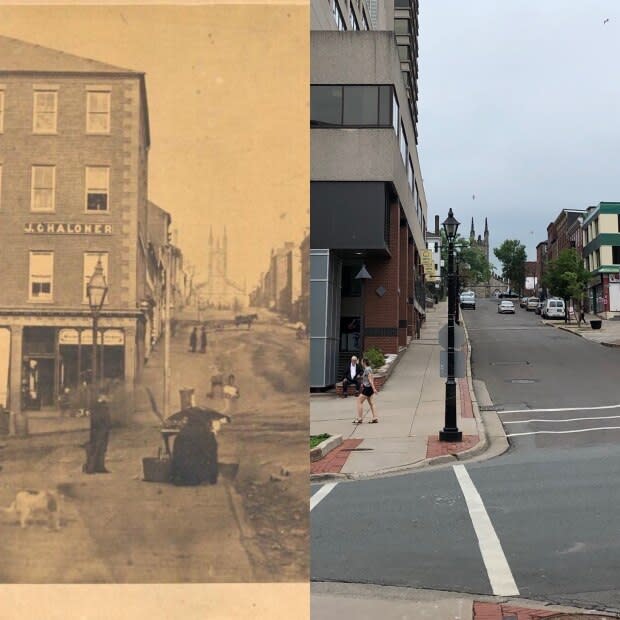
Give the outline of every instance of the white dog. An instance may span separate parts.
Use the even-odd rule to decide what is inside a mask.
[[[41,491],[35,490],[24,490],[17,493],[15,499],[10,507],[2,509],[6,514],[15,515],[19,521],[22,528],[26,528],[30,519],[37,514],[46,516],[48,521],[48,526],[52,527],[56,530],[60,530],[60,506],[59,497],[56,492],[48,490]]]

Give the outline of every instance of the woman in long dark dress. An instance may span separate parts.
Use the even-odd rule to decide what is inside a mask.
[[[203,482],[216,483],[218,478],[217,451],[217,440],[212,428],[212,421],[205,417],[189,415],[185,424],[175,439],[172,458],[172,482],[176,485],[199,485]]]

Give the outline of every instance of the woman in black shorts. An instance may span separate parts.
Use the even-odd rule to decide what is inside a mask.
[[[357,400],[357,417],[353,422],[357,424],[362,423],[363,408],[363,404],[366,399],[369,403],[372,416],[370,423],[376,423],[378,422],[372,397],[377,391],[374,384],[374,380],[369,360],[366,358],[362,358],[362,365],[364,369],[362,379],[362,388]]]

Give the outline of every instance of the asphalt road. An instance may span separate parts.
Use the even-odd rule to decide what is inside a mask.
[[[611,610],[620,610],[620,429],[620,393],[616,379],[620,350],[606,348],[543,324],[537,315],[517,307],[516,315],[498,315],[495,302],[479,301],[477,311],[466,311],[465,318],[472,344],[473,377],[485,382],[510,438],[511,449],[500,457],[487,461],[381,479],[337,484],[312,510],[312,579],[395,585],[483,594],[517,595],[538,600]]]

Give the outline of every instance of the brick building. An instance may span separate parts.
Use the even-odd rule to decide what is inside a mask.
[[[0,399],[13,410],[54,406],[60,390],[90,381],[92,362],[92,319],[85,288],[97,262],[101,261],[109,290],[101,313],[98,355],[101,378],[125,380],[130,386],[139,375],[145,354],[145,323],[142,309],[147,301],[147,162],[150,137],[144,74],[0,36],[0,252],[3,275],[0,297]]]
[[[421,257],[426,250],[425,238],[427,207],[417,150],[417,72],[418,0],[397,0],[374,4],[371,12],[365,2],[312,1],[311,47],[311,170],[310,283],[311,387],[321,389],[337,383],[351,354],[375,346],[387,353],[397,353],[417,334],[425,313],[424,270]],[[363,282],[357,277],[364,265],[371,278]],[[374,14],[372,29],[366,16]]]

